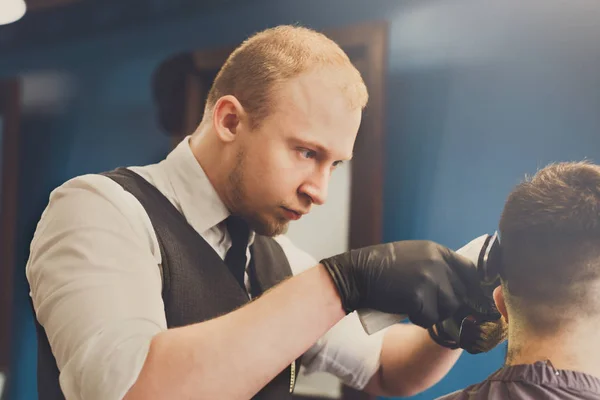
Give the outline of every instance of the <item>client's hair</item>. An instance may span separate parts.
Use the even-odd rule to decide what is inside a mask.
[[[551,164],[517,186],[508,197],[500,221],[500,232],[502,252],[502,280],[506,300],[511,312],[511,318],[539,335],[545,335],[571,321],[591,316],[599,312],[600,299],[598,293],[600,278],[600,166],[585,162]]]

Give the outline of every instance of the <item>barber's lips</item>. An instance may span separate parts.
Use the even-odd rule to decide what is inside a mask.
[[[283,209],[286,219],[291,220],[297,220],[301,218],[303,214],[304,213],[299,212],[283,207],[281,208]]]

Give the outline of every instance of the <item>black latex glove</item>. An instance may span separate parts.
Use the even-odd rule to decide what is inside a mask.
[[[353,250],[321,261],[331,275],[339,293],[344,310],[348,313],[364,308],[369,308],[388,313],[407,315],[413,323],[426,328],[452,315],[465,301],[469,286],[479,286],[476,268],[472,262],[449,249],[431,241],[401,241]]]
[[[459,317],[456,315],[434,325],[428,329],[430,335],[434,341],[444,347],[452,349],[462,348],[472,354],[478,354],[484,352],[488,352],[507,339],[508,331],[508,326],[501,317],[495,320],[487,318],[482,320],[470,314],[464,317]]]
[[[495,305],[491,291],[471,291],[465,304],[449,318],[439,322],[428,329],[432,339],[442,346],[452,349],[462,348],[472,354],[476,354],[489,351],[506,339],[507,335],[507,327]],[[497,285],[501,284],[498,278]]]

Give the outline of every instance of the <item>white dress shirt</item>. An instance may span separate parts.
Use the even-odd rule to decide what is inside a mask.
[[[53,191],[35,233],[31,246],[26,272],[37,317],[45,329],[60,371],[60,383],[67,400],[120,400],[136,380],[145,360],[152,337],[167,328],[161,292],[162,283],[160,274],[161,254],[155,233],[147,214],[138,200],[110,178],[92,174],[74,178]],[[194,228],[223,259],[231,244],[224,222],[229,213],[191,152],[187,137],[159,164],[130,168],[141,175],[167,197]],[[323,371],[332,373],[351,386],[362,389],[379,367],[379,356],[382,344],[382,334],[367,336],[354,313],[346,317],[312,346],[302,359],[306,372]],[[315,259],[293,245],[284,235],[275,238],[284,251],[295,275],[317,264]]]

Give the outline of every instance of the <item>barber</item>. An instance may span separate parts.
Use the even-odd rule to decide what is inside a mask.
[[[395,242],[354,250],[318,261],[298,249],[283,234],[288,224],[326,200],[328,179],[340,162],[350,159],[367,97],[365,83],[342,50],[325,36],[305,28],[285,26],[262,31],[244,42],[228,59],[211,88],[202,122],[194,134],[185,138],[160,164],[122,169],[77,177],[55,189],[34,235],[27,271],[39,334],[38,392],[41,400],[68,399],[284,399],[291,396],[300,364],[310,371],[330,371],[352,387],[379,395],[413,395],[431,386],[445,375],[461,353],[433,342],[426,329],[452,315],[463,302],[474,274],[474,265],[445,247],[426,241]],[[365,335],[353,311],[363,308],[408,315],[414,325],[399,325],[372,336]]]

